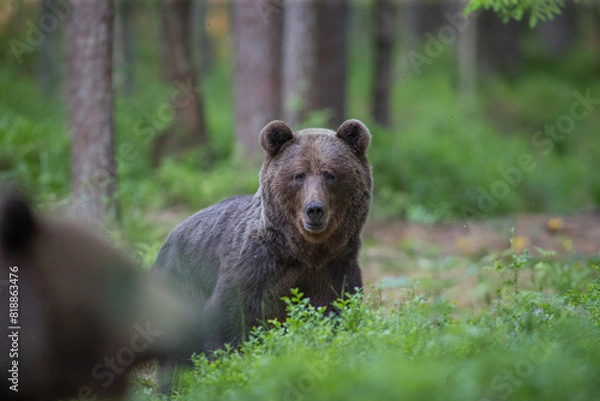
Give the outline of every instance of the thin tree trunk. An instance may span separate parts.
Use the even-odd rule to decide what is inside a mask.
[[[123,87],[125,95],[132,95],[134,91],[134,43],[132,26],[133,22],[132,20],[134,8],[133,0],[117,0],[117,24],[116,29],[118,41],[117,40],[118,51],[117,51],[120,68],[123,73]]]
[[[208,34],[207,29],[207,20],[209,4],[207,0],[197,0],[194,4],[194,21],[193,26],[196,27],[194,36],[197,40],[199,50],[199,66],[200,76],[204,76],[208,74],[212,71],[214,64],[214,52],[212,40]]]
[[[571,2],[567,2],[562,10],[561,15],[556,16],[553,20],[542,22],[538,25],[538,32],[544,46],[548,51],[549,55],[555,58],[563,56],[573,49],[573,45],[577,42],[579,30],[578,21],[578,5]]]
[[[415,2],[410,0],[405,2],[399,2],[397,5],[400,18],[401,41],[403,49],[414,49],[421,39],[419,36],[419,30],[417,21],[419,13],[418,7]]]
[[[398,15],[398,25],[399,34],[397,39],[400,56],[396,61],[397,75],[400,79],[401,84],[408,77],[412,77],[414,71],[408,56],[409,52],[415,51],[420,52],[422,49],[417,46],[420,45],[420,39],[417,34],[416,21],[417,7],[410,1],[396,3]]]
[[[375,121],[384,126],[389,127],[391,123],[390,111],[391,91],[393,84],[393,52],[396,33],[395,28],[397,24],[396,17],[396,6],[393,0],[376,0],[374,12],[375,48],[375,64],[373,82],[373,90],[372,111]]]
[[[448,23],[444,18],[444,14],[447,10],[447,6],[446,1],[442,0],[438,1],[416,0],[409,0],[409,6],[413,9],[411,12],[414,19],[413,29],[415,30],[413,34],[422,41],[426,40],[424,35],[427,33],[434,35],[438,32],[439,28]]]
[[[284,29],[283,84],[283,93],[285,112],[285,121],[295,129],[306,117],[309,112],[317,109],[319,93],[325,88],[319,88],[318,71],[318,15],[317,0],[287,0],[285,4]]]
[[[42,47],[38,64],[39,74],[41,87],[46,94],[51,94],[57,87],[57,82],[59,75],[59,47],[58,45],[59,31],[58,25],[55,29],[50,29],[46,30],[46,38],[42,43]],[[41,0],[41,16],[40,20],[59,21],[53,10],[56,9],[57,0]]]
[[[259,131],[271,120],[281,118],[281,49],[283,6],[279,0],[239,0],[234,3],[235,67],[235,99],[236,135],[246,157],[253,158],[261,153],[258,138]]]
[[[594,55],[595,55],[596,65],[598,65],[600,61],[600,6],[595,6],[587,4],[580,10],[579,23],[585,27],[584,41],[588,50]]]
[[[458,33],[457,59],[458,69],[458,82],[459,92],[463,98],[469,101],[474,99],[474,95],[476,91],[478,78],[477,63],[478,22],[478,16],[470,16],[466,22],[466,27]],[[457,6],[457,11],[462,12],[464,6],[461,1]]]
[[[207,135],[203,101],[201,95],[197,89],[199,85],[199,77],[193,65],[191,27],[191,0],[163,0],[162,19],[162,62],[165,78],[172,83],[177,94],[172,103],[174,114],[174,119],[170,127],[165,131],[161,133],[154,146],[153,162],[155,166],[166,154],[179,152],[189,148],[207,143],[208,139]]]
[[[321,0],[318,4],[317,14],[319,34],[317,62],[318,68],[317,83],[320,94],[316,99],[316,108],[320,110],[325,109],[329,111],[328,127],[338,127],[345,119],[346,80],[347,74],[347,35],[349,6],[347,0]]]
[[[71,0],[72,9],[67,28],[67,75],[72,141],[72,189],[74,214],[99,222],[103,221],[115,209],[116,167],[114,148],[113,100],[112,73],[114,5],[112,1]]]
[[[443,1],[407,0],[398,3],[401,13],[400,21],[402,57],[400,67],[402,79],[412,76],[420,76],[427,68],[431,63],[432,52],[437,54],[433,58],[446,51],[446,47],[442,47],[437,45],[433,46],[436,50],[432,49],[432,44],[436,42],[431,39],[437,37],[441,28],[447,26],[449,22],[446,17],[449,7],[448,1]]]
[[[485,76],[493,76],[498,74],[515,77],[520,73],[521,67],[521,55],[519,50],[520,22],[512,20],[507,23],[503,22],[500,17],[493,12],[488,10],[481,13],[478,17],[478,54],[480,70]]]

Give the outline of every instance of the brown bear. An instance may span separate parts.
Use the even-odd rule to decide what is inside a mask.
[[[0,400],[49,400],[73,398],[83,400],[121,396],[125,390],[128,372],[139,363],[154,357],[165,358],[188,356],[203,338],[200,322],[177,300],[143,277],[134,264],[106,243],[84,229],[65,222],[35,215],[21,195],[12,192],[0,197],[0,311],[2,315],[0,333]]]
[[[260,174],[260,187],[255,195],[230,198],[194,214],[171,232],[157,257],[152,274],[156,279],[176,286],[178,292],[196,306],[210,325],[210,331],[203,349],[214,350],[228,343],[234,346],[240,343],[251,328],[274,318],[284,321],[286,314],[285,305],[281,298],[290,294],[290,289],[297,288],[316,306],[325,306],[332,310],[331,302],[362,287],[361,273],[357,259],[361,245],[360,234],[370,209],[372,186],[372,173],[366,154],[371,138],[369,130],[359,120],[347,120],[335,132],[327,129],[310,128],[295,133],[281,121],[274,121],[266,125],[260,133],[260,142],[266,153]]]

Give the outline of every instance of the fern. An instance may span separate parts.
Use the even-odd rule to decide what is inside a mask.
[[[560,15],[565,5],[565,0],[471,0],[466,8],[466,13],[468,14],[482,10],[492,10],[502,18],[505,23],[512,19],[521,21],[525,15],[528,15],[529,22],[529,26],[533,28],[537,25],[538,21],[546,21],[554,19],[555,16]],[[574,1],[579,2],[579,0]]]

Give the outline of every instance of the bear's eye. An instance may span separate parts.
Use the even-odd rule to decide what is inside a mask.
[[[297,183],[301,183],[305,180],[306,176],[306,174],[304,173],[298,173],[294,175],[294,181]]]
[[[324,174],[323,174],[325,179],[328,183],[332,183],[334,182],[336,178],[334,174],[330,172],[324,172]]]

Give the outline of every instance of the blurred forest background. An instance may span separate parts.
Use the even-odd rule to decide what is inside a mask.
[[[415,1],[405,0],[0,0],[0,184],[15,182],[26,189],[44,212],[94,220],[143,267],[151,266],[168,232],[193,212],[230,196],[256,192],[262,152],[258,145],[258,131],[271,119],[282,119],[295,129],[311,126],[337,127],[348,117],[363,120],[374,134],[369,154],[374,176],[374,202],[360,257],[366,295],[336,300],[339,317],[325,316],[325,308],[313,308],[297,289],[286,299],[288,318],[270,328],[258,327],[240,348],[194,358],[195,367],[179,379],[174,400],[385,400],[390,399],[439,400],[597,400],[600,389],[600,133],[600,5],[596,1],[528,0]],[[155,368],[138,370],[131,400],[155,399]]]
[[[100,2],[73,0],[12,0],[0,2],[0,179],[15,181],[30,191],[44,208],[68,207],[70,213],[119,223],[126,239],[150,243],[164,235],[164,229],[152,230],[171,210],[184,215],[234,194],[254,192],[258,185],[258,166],[262,155],[257,138],[259,130],[271,119],[282,119],[295,129],[310,126],[336,127],[347,118],[361,119],[372,129],[373,143],[369,153],[375,176],[374,218],[396,217],[420,223],[491,218],[517,212],[569,213],[596,209],[600,203],[600,112],[600,11],[596,2],[568,3],[552,19],[537,8],[511,12],[521,22],[481,9],[465,17],[463,1],[332,0],[328,1],[123,0]],[[475,6],[494,2],[474,1]]]

